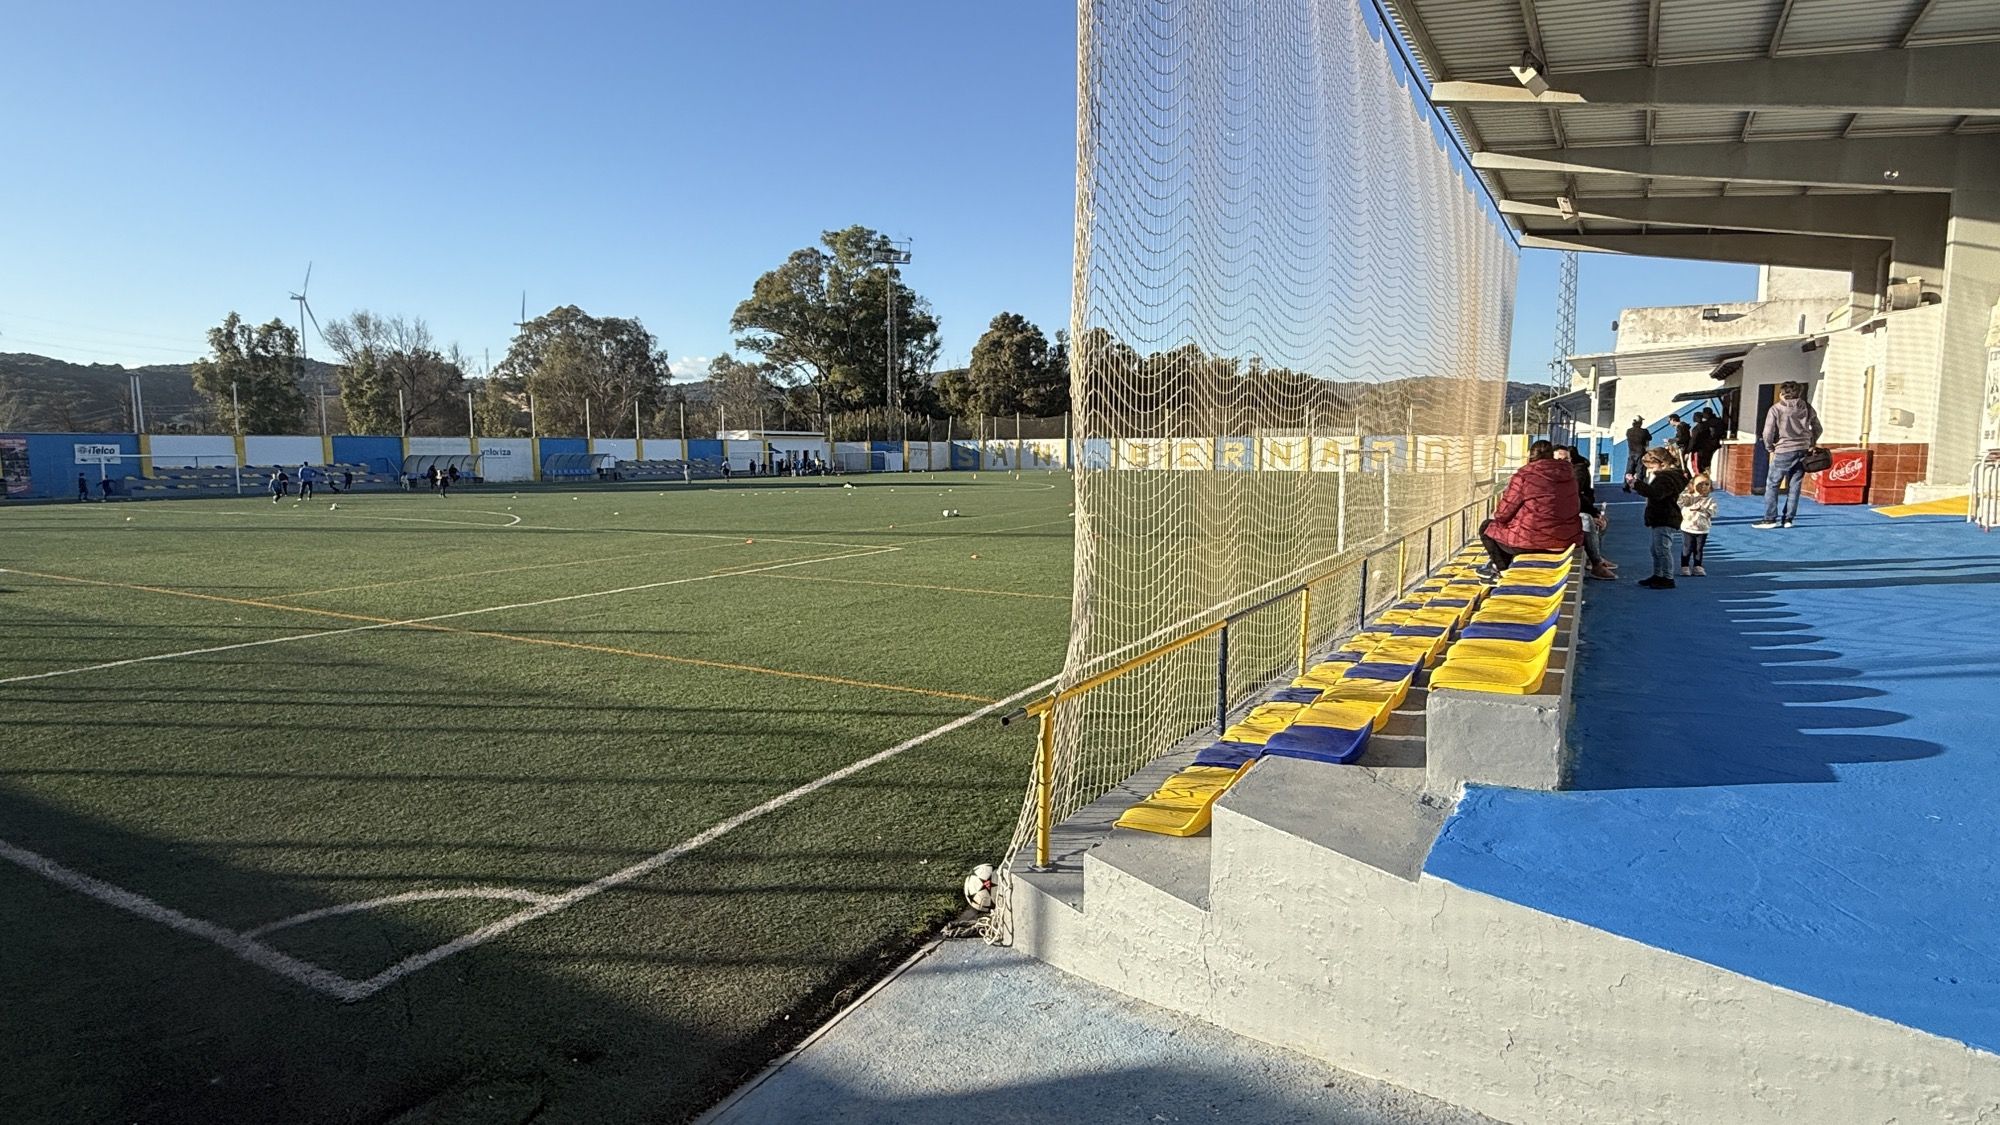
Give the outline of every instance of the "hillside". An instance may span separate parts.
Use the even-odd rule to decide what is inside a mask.
[[[129,368],[113,364],[78,364],[29,353],[0,353],[0,431],[37,431],[120,432],[131,428],[130,375],[140,374],[148,429],[154,433],[191,432],[215,428],[214,413],[194,390],[189,364],[153,365]],[[307,359],[301,383],[305,387],[334,381],[335,366],[320,361]]]

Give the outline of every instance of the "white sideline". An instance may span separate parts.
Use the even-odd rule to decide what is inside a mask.
[[[367,994],[356,990],[363,987],[342,975],[282,953],[248,937],[201,919],[193,918],[133,892],[72,870],[38,854],[0,839],[0,857],[67,888],[127,912],[211,942],[242,959],[312,989],[349,1002]]]
[[[1053,676],[881,751],[840,768],[735,815],[674,846],[561,895],[546,895],[514,888],[416,891],[306,912],[241,933],[181,913],[138,894],[69,869],[34,852],[0,840],[0,857],[86,896],[210,942],[245,961],[344,1002],[357,1002],[424,968],[500,936],[528,922],[551,915],[601,893],[651,873],[745,825],[838,782],[1006,708],[1054,684],[1059,677]],[[408,958],[361,982],[285,954],[259,942],[254,937],[320,918],[403,902],[449,898],[484,898],[535,901],[535,905]]]
[[[578,600],[621,594],[837,560],[893,552],[901,547],[872,547],[835,555],[814,557],[764,565],[751,569],[691,576],[613,589],[429,616],[304,633],[113,661],[80,667],[0,678],[0,685],[58,677],[141,664],[384,629],[412,626],[518,609],[532,608]],[[10,572],[0,567],[0,573]]]
[[[471,887],[413,891],[325,907],[289,916],[243,932],[244,937],[254,939],[284,929],[327,918],[374,909],[379,907],[414,902],[468,899],[512,901],[539,904],[552,900],[555,896],[512,887]]]
[[[430,950],[412,956],[356,985],[356,995],[341,997],[350,1001],[362,999],[410,974],[504,934],[521,925],[558,912],[591,897],[651,873],[753,821],[882,762],[1006,708],[1054,684],[1060,676],[1052,676],[1000,700],[825,775],[735,815],[670,848],[540,904],[477,929]]]

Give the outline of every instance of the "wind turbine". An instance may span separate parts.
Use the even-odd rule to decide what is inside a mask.
[[[324,342],[324,335],[309,305],[308,294],[312,265],[309,261],[300,290],[289,295],[299,305],[298,328],[299,366],[295,376],[295,383],[302,381],[307,356],[304,329],[308,319]],[[322,434],[326,429],[324,386],[317,388],[321,417]]]

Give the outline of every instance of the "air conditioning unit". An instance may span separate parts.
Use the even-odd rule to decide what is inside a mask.
[[[1933,296],[1926,302],[1926,288],[1924,280],[1920,277],[1912,277],[1899,281],[1891,281],[1887,288],[1885,304],[1889,311],[1900,311],[1916,307],[1923,303],[1934,303],[1937,297]]]

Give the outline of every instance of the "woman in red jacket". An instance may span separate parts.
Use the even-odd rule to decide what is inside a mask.
[[[1545,440],[1532,443],[1529,462],[1514,474],[1500,497],[1493,517],[1481,526],[1479,534],[1492,562],[1478,571],[1484,577],[1491,578],[1510,565],[1517,554],[1530,551],[1562,551],[1578,544],[1582,537],[1579,490],[1571,464],[1553,459],[1553,443]]]

